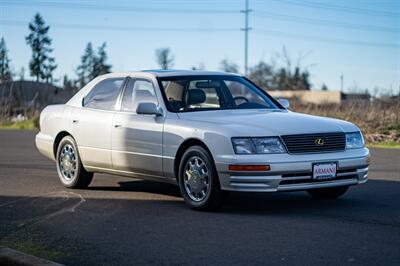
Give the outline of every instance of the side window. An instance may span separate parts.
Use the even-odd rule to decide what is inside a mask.
[[[114,110],[115,104],[119,94],[121,88],[124,82],[124,78],[111,78],[103,80],[96,84],[84,99],[83,103],[84,107],[86,107],[104,110]]]
[[[124,92],[121,104],[121,111],[135,112],[139,103],[144,102],[152,102],[158,105],[158,102],[154,87],[151,81],[143,80],[137,80],[129,79],[128,83]]]

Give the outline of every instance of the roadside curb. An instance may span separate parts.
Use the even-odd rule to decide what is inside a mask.
[[[60,264],[44,259],[29,255],[19,251],[15,250],[2,246],[0,246],[0,265],[19,266],[62,266],[64,265]]]

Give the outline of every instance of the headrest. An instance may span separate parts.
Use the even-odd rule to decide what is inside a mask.
[[[188,105],[192,105],[199,104],[205,102],[206,98],[206,96],[203,90],[199,89],[190,89],[192,90],[188,90],[188,94],[186,104]]]

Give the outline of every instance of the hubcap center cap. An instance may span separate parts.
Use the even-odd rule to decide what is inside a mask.
[[[189,182],[194,191],[200,191],[200,190],[202,187],[201,183],[201,179],[200,174],[198,170],[193,170],[191,171],[191,175],[189,181]]]
[[[67,171],[70,171],[72,169],[72,165],[71,160],[68,154],[63,160],[64,169]]]

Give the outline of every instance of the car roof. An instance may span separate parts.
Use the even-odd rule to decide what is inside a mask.
[[[187,76],[205,76],[210,75],[219,76],[223,75],[224,76],[240,76],[240,74],[231,73],[225,72],[214,71],[192,70],[178,70],[172,69],[164,70],[160,69],[156,69],[154,70],[145,70],[139,71],[111,73],[104,75],[105,76],[112,77],[128,75],[134,76],[137,75],[149,74],[155,77],[166,77]]]
[[[226,75],[233,76],[239,76],[239,74],[225,72],[215,71],[194,70],[181,70],[169,69],[167,70],[143,70],[142,72],[150,73],[158,77],[162,77],[181,76],[194,76],[215,75],[221,75],[228,76]]]

